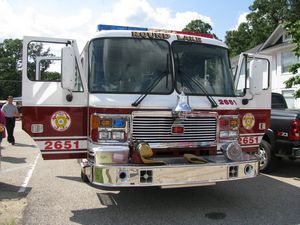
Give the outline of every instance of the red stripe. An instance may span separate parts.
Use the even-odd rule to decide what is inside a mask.
[[[81,140],[85,141],[88,139],[86,138],[65,138],[63,139],[59,138],[61,139],[53,138],[51,139],[46,137],[42,139],[35,139],[33,136],[34,141],[38,142],[39,141],[58,141],[73,140]]]
[[[49,160],[66,159],[74,159],[83,158],[87,158],[87,153],[65,153],[61,154],[42,154],[43,159],[45,160]]]
[[[87,107],[45,107],[37,106],[33,107],[23,106],[22,109],[22,126],[23,130],[27,132],[30,136],[34,137],[57,136],[87,136]],[[53,128],[51,124],[51,116],[58,111],[64,111],[68,113],[71,118],[71,122],[70,126],[67,130],[63,131],[58,131]],[[44,133],[31,133],[31,124],[43,124]]]

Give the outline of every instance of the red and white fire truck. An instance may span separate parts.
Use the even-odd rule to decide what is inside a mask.
[[[24,37],[22,90],[23,108],[23,129],[37,142],[44,160],[82,158],[82,179],[96,185],[112,187],[160,186],[165,188],[208,185],[221,181],[226,181],[256,177],[259,172],[259,158],[256,154],[264,134],[269,126],[271,92],[270,94],[269,60],[263,56],[242,54],[234,76],[231,68],[226,45],[211,35],[134,27],[98,25],[98,32],[88,41],[80,55],[75,40],[39,37]],[[47,46],[47,51],[34,51]],[[48,70],[50,65],[56,65],[56,69]]]

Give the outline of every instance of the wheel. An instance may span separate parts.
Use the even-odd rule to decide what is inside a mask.
[[[271,144],[264,140],[262,140],[259,147],[258,151],[257,156],[260,157],[260,171],[263,172],[268,172],[274,169],[277,159],[273,154],[271,151]]]
[[[83,182],[88,183],[89,183],[89,180],[87,176],[83,171],[83,168],[81,171],[81,178]]]

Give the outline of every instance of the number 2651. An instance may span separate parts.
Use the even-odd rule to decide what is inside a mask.
[[[45,144],[45,150],[53,150],[70,149],[78,149],[79,147],[79,141],[73,141],[67,140],[69,141],[46,141]]]

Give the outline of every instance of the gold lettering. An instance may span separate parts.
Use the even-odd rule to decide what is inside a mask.
[[[141,38],[140,33],[141,32],[132,32],[132,37],[139,38]]]
[[[163,33],[147,32],[130,32],[132,33],[132,37],[137,38],[141,38],[150,39],[148,38],[155,39],[168,39],[172,36],[169,34]]]
[[[154,33],[150,32],[152,33],[148,33],[148,37],[150,38],[154,38]]]
[[[147,33],[143,32],[140,33],[140,34],[142,38],[147,38]]]
[[[182,35],[175,35],[177,36],[177,40],[186,41],[193,42],[197,42],[201,43],[201,41],[202,43],[201,38],[192,36]]]

